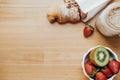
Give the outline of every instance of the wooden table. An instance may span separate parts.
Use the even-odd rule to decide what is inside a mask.
[[[46,12],[48,7],[62,1],[63,0],[56,0],[58,1],[52,0],[0,0],[0,80],[88,80],[83,73],[81,65],[82,59],[84,54],[89,48],[94,47],[98,45],[101,45],[109,47],[114,51],[116,52],[120,60],[120,38],[116,37],[112,38],[108,38],[103,36],[95,29],[95,30],[94,34],[90,37],[85,39],[83,35],[84,23],[80,23],[74,24],[68,23],[63,25],[57,24],[59,23],[50,24],[47,19],[46,16]],[[94,24],[97,17],[96,15],[96,17],[92,19],[89,23],[95,27]],[[120,72],[115,78],[114,80],[120,80]],[[114,0],[113,2],[120,1],[118,0]]]

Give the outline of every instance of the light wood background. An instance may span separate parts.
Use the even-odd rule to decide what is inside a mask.
[[[89,80],[84,76],[81,65],[83,54],[90,48],[99,45],[101,45],[109,47],[114,51],[116,52],[120,60],[120,38],[117,37],[109,38],[102,36],[95,28],[95,30],[94,34],[90,37],[88,38],[84,38],[83,34],[84,24],[82,23],[73,24],[69,23],[61,25],[57,23],[51,24],[48,21],[46,17],[46,12],[48,7],[57,3],[61,3],[63,1],[61,0],[0,0],[0,80]],[[95,21],[99,13],[95,18],[90,21],[89,24],[93,25],[94,27]],[[120,80],[120,72],[115,78],[114,80]],[[120,0],[115,0],[112,2],[120,1]]]

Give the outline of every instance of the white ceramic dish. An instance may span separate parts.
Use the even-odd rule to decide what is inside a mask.
[[[78,4],[80,7],[80,8],[84,13],[88,13],[86,18],[81,21],[86,22],[92,18],[102,9],[110,2],[113,0],[75,0]],[[92,5],[91,6],[91,4],[92,4]]]
[[[85,70],[84,65],[89,58],[89,54],[92,50],[97,47],[91,48],[84,54],[84,56],[83,56],[83,60],[82,60],[82,69],[83,69],[83,71],[86,77],[88,77],[89,78],[89,80],[95,80],[88,76]],[[118,58],[115,52],[113,52],[110,48],[107,47],[105,47],[110,52],[110,59],[115,59],[118,60]],[[106,80],[113,80],[116,75],[114,75],[110,78]],[[98,46],[97,46],[98,47]]]
[[[101,14],[99,15],[97,20],[96,21],[96,26],[99,31],[105,36],[112,37],[116,35],[120,36],[120,29],[119,22],[120,22],[119,18],[120,16],[117,14],[120,14],[119,9],[118,11],[114,11],[113,18],[112,17],[110,21],[110,14],[111,10],[113,10],[117,8],[120,8],[120,2],[116,2],[111,4],[106,8],[105,8]],[[118,13],[115,13],[116,12]]]

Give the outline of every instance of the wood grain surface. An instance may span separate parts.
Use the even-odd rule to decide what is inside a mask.
[[[46,12],[48,7],[52,5],[54,5],[58,3],[62,3],[62,0],[0,0],[0,80],[88,80],[83,73],[81,65],[82,59],[84,54],[89,48],[94,47],[98,45],[101,45],[106,46],[110,48],[115,52],[116,52],[120,61],[120,38],[117,37],[109,38],[102,36],[95,28],[95,32],[92,36],[88,38],[84,38],[83,34],[84,24],[82,22],[74,24],[68,23],[61,25],[57,23],[51,24],[48,21],[46,17]],[[95,21],[99,14],[93,18],[89,23],[95,27]],[[115,78],[114,80],[120,80],[120,72]],[[112,2],[120,1],[120,0],[115,0]]]

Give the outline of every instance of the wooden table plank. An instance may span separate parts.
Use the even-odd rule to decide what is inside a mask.
[[[82,59],[84,54],[89,48],[94,47],[98,45],[101,45],[109,47],[115,51],[120,59],[120,38],[117,37],[113,38],[107,38],[101,35],[96,29],[96,27],[95,30],[94,34],[89,38],[84,38],[83,33],[84,23],[80,23],[74,24],[68,23],[63,25],[57,24],[59,23],[51,24],[49,23],[46,17],[46,12],[48,7],[57,3],[61,3],[63,1],[61,0],[56,0],[58,1],[50,0],[43,0],[45,1],[39,0],[0,0],[0,80],[87,80],[87,79],[83,73],[81,65]],[[92,24],[95,27],[95,21],[97,17],[99,14],[98,15],[88,23]],[[119,73],[114,80],[119,80],[120,76],[120,73]],[[120,1],[118,0],[114,0],[113,2]]]

